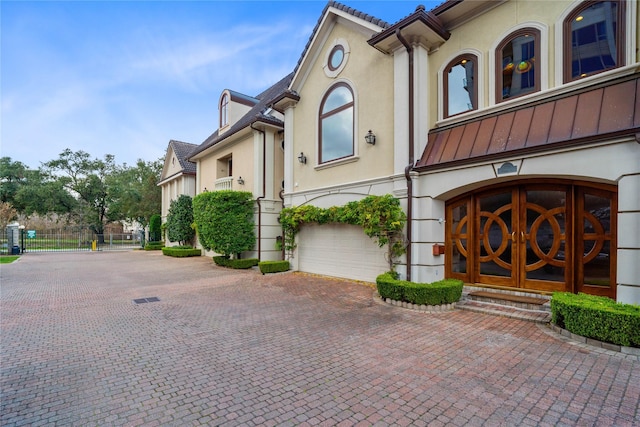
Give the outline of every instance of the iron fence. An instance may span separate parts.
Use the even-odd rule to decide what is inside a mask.
[[[142,247],[144,243],[144,232],[122,233],[114,233],[96,234],[88,228],[80,227],[66,227],[64,228],[40,230],[21,229],[15,238],[8,232],[3,234],[3,238],[0,242],[3,253],[13,253],[19,248],[19,253],[42,252],[102,251],[130,250]]]

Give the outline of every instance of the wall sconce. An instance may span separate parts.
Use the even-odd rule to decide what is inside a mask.
[[[365,136],[365,140],[368,144],[375,145],[376,141],[376,137],[370,129],[367,134]]]
[[[245,183],[244,179],[240,176],[241,177],[238,177],[237,181],[239,185],[244,185]]]
[[[301,164],[305,164],[307,163],[307,159],[305,155],[304,155],[302,151],[297,158],[298,160]]]

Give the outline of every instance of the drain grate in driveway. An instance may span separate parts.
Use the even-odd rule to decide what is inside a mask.
[[[157,302],[161,300],[157,297],[150,297],[148,298],[143,298],[135,299],[133,300],[134,304],[142,304],[144,303]]]

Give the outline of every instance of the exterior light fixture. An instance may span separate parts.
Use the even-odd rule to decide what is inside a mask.
[[[241,177],[238,177],[237,181],[239,185],[244,185],[245,183],[244,179],[240,176]]]
[[[307,163],[307,159],[303,152],[301,152],[297,158],[298,160],[301,164],[305,164]]]
[[[370,129],[367,134],[364,136],[365,140],[368,144],[375,145],[376,141],[376,137]]]

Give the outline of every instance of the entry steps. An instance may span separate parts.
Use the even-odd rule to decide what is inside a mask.
[[[551,319],[550,300],[550,296],[531,293],[498,289],[484,288],[472,286],[465,286],[461,300],[456,304],[456,308],[472,311],[518,319],[539,323],[549,323]]]

